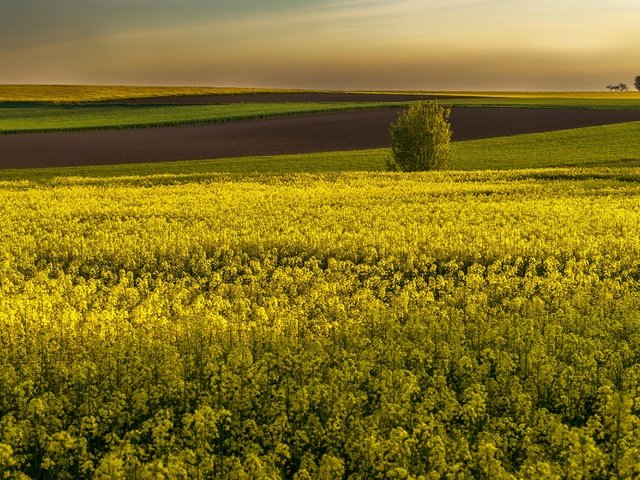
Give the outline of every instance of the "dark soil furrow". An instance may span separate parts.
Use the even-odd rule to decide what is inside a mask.
[[[0,136],[0,168],[15,168],[69,166],[153,162],[180,160],[347,150],[385,147],[389,145],[389,124],[397,118],[399,108],[379,110],[343,112],[213,124],[126,130],[44,133]],[[464,140],[583,127],[640,120],[640,111],[623,110],[547,109],[513,108],[454,108],[451,118],[454,140]]]

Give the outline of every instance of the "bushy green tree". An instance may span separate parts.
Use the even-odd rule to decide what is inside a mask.
[[[392,156],[389,160],[388,165],[389,169],[409,172],[442,169],[447,167],[451,158],[450,142],[452,133],[449,120],[451,109],[440,106],[437,101],[421,101],[412,105],[400,115],[396,123],[392,124],[390,129]]]
[[[635,77],[634,85],[637,90],[640,91],[640,75],[639,75]]]

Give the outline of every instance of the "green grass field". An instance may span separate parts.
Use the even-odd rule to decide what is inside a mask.
[[[631,90],[624,92],[592,91],[455,91],[403,90],[394,91],[374,90],[369,90],[365,91],[353,91],[359,93],[409,94],[426,95],[444,95],[470,97],[487,97],[545,99],[640,99],[640,92]]]
[[[234,88],[167,87],[52,86],[21,85],[0,85],[0,134],[7,134],[35,132],[168,126],[281,116],[323,112],[404,106],[409,102],[391,103],[387,102],[297,103],[261,104],[241,103],[229,105],[128,105],[102,105],[94,102],[132,98],[168,96],[232,94],[294,92],[298,90]],[[586,109],[640,109],[640,92],[614,93],[607,94],[594,92],[562,93],[542,92],[372,92],[377,93],[420,93],[459,96],[464,98],[450,98],[441,101],[442,105],[465,107],[581,108]]]
[[[442,105],[478,107],[480,106],[495,107],[513,107],[536,108],[567,108],[590,109],[640,109],[640,96],[618,97],[613,96],[609,98],[591,97],[529,97],[525,96],[521,97],[514,96],[496,97],[479,97],[469,96],[468,98],[452,99],[442,100]]]
[[[29,105],[0,103],[0,134],[9,134],[34,132],[153,127],[217,122],[337,111],[352,111],[362,109],[404,107],[410,102],[371,102],[299,103],[291,102],[263,104],[242,103],[222,105],[128,105],[47,105],[39,104]],[[628,109],[640,109],[640,99],[623,98],[615,100],[595,98],[470,98],[461,99],[450,99],[442,101],[442,105],[464,107],[513,107],[536,108]]]
[[[454,155],[453,169],[463,170],[543,168],[564,166],[585,167],[611,167],[640,166],[640,122],[627,123],[534,134],[521,135],[453,143]],[[94,177],[166,175],[173,181],[197,177],[204,178],[212,174],[225,173],[240,175],[279,173],[283,174],[300,173],[354,171],[383,171],[388,153],[387,149],[272,156],[268,156],[139,164],[31,169],[0,170],[0,180],[11,181],[19,180],[44,181],[63,176]]]
[[[256,104],[239,103],[224,105],[151,106],[122,106],[110,105],[74,106],[0,107],[0,134],[29,133],[35,132],[135,128],[222,122],[236,120],[252,119],[326,112],[379,108],[383,106],[391,106],[395,104],[365,103],[260,103]]]

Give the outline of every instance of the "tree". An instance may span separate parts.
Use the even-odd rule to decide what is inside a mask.
[[[610,91],[615,91],[624,92],[628,91],[628,87],[625,83],[621,83],[617,85],[608,85],[606,88]]]
[[[446,168],[451,158],[450,142],[452,133],[449,120],[451,109],[440,106],[437,101],[419,102],[414,104],[399,116],[397,122],[390,126],[392,156],[387,163],[390,170],[412,171],[420,171]]]
[[[635,77],[634,85],[637,90],[640,91],[640,75],[639,75]]]

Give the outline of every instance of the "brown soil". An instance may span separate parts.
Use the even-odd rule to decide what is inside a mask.
[[[180,105],[216,104],[247,103],[280,103],[295,102],[299,103],[314,102],[404,102],[408,101],[442,99],[465,98],[457,96],[446,96],[399,94],[333,93],[322,93],[303,92],[299,93],[267,93],[224,95],[212,95],[173,97],[161,97],[115,100],[108,103],[127,104],[146,104],[150,105],[157,104]]]
[[[384,147],[389,145],[388,125],[397,118],[398,109],[333,113],[203,125],[159,128],[11,135],[0,136],[0,168],[17,168],[155,162],[164,161],[346,150]],[[451,118],[454,140],[463,140],[591,126],[640,120],[640,111],[622,110],[585,110],[506,108],[454,108]]]

